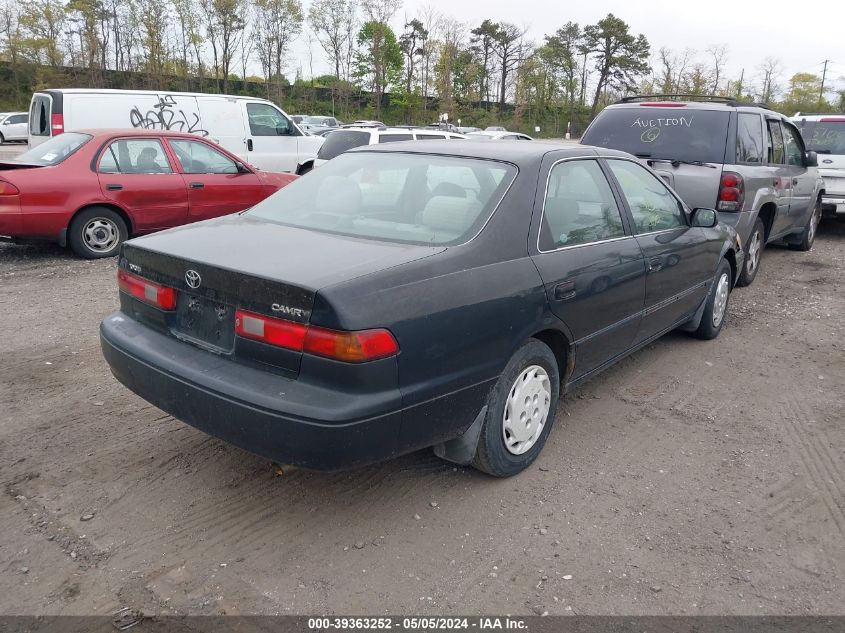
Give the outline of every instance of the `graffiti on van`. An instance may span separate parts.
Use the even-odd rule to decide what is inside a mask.
[[[192,122],[183,110],[175,110],[176,102],[171,95],[160,96],[155,106],[144,114],[139,106],[134,106],[130,112],[130,122],[134,128],[169,130],[174,131],[193,133],[205,137],[210,133],[200,126],[200,120],[197,113],[189,113],[193,120]]]

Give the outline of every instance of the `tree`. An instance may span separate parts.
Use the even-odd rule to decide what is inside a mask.
[[[712,57],[712,69],[711,73],[712,79],[712,87],[709,91],[714,95],[719,94],[719,88],[725,66],[728,56],[728,50],[726,45],[711,45],[707,47],[706,52]]]
[[[140,4],[139,14],[142,30],[141,43],[145,62],[144,70],[152,76],[157,83],[161,82],[168,59],[165,40],[169,17],[166,3],[144,2]]]
[[[815,74],[807,73],[796,73],[789,79],[789,89],[783,103],[783,109],[791,114],[798,112],[805,112],[817,110],[821,111],[830,106],[826,101],[820,104],[818,97],[821,87],[821,78]]]
[[[318,42],[326,54],[329,62],[335,68],[335,78],[340,79],[348,79],[350,70],[345,62],[347,49],[352,38],[356,21],[356,6],[353,0],[314,0],[308,11],[308,22]]]
[[[376,117],[380,116],[383,96],[388,86],[398,83],[401,73],[403,57],[394,32],[386,23],[371,20],[365,23],[362,27],[357,37],[359,48],[356,58],[356,77],[365,80],[374,94],[376,102]]]
[[[760,81],[759,98],[761,102],[768,103],[774,99],[780,91],[780,87],[779,83],[782,70],[780,59],[768,56],[758,68],[760,75]]]
[[[62,66],[64,61],[64,53],[61,47],[61,35],[65,26],[66,16],[64,3],[59,0],[30,0],[21,3],[20,8],[19,24],[27,34],[26,45],[34,54],[35,59],[40,63],[44,63],[55,68]]]
[[[361,5],[365,14],[371,22],[379,22],[387,25],[402,5],[402,0],[361,0]]]
[[[570,119],[574,110],[576,97],[579,87],[580,72],[579,55],[579,47],[582,41],[582,34],[580,26],[574,22],[568,22],[551,36],[545,36],[545,55],[551,65],[560,76],[563,87],[567,100]]]
[[[281,102],[282,94],[282,81],[285,58],[293,39],[301,32],[304,16],[300,0],[255,0],[255,29],[254,34],[256,45],[268,83],[274,81],[276,88],[275,98]]]
[[[419,19],[415,18],[405,24],[405,29],[399,40],[399,44],[405,58],[405,86],[407,93],[411,92],[416,73],[417,57],[421,57],[423,54],[422,44],[428,36],[428,32]]]
[[[492,49],[498,65],[500,83],[498,100],[500,108],[504,107],[509,86],[508,80],[512,71],[516,69],[523,58],[525,50],[522,39],[525,33],[524,29],[509,23],[499,23],[495,34],[492,39]]]
[[[201,7],[203,11],[207,36],[212,48],[215,76],[220,90],[220,80],[222,76],[222,93],[228,93],[228,87],[230,71],[239,40],[246,26],[246,3],[242,0],[203,0]]]
[[[179,46],[181,50],[183,72],[186,76],[191,73],[192,63],[196,60],[196,71],[202,81],[204,73],[201,50],[203,40],[200,30],[199,17],[196,12],[194,0],[171,0],[179,26]]]
[[[602,93],[607,89],[629,90],[635,83],[635,79],[649,71],[648,61],[650,46],[644,35],[635,36],[629,32],[629,25],[611,13],[594,25],[587,26],[584,31],[585,47],[595,55],[595,67],[599,74],[591,110],[591,117],[595,116]]]
[[[478,91],[485,101],[490,101],[490,78],[493,71],[491,67],[494,57],[494,40],[498,34],[499,26],[486,18],[480,25],[471,31],[471,49],[477,57],[479,62],[480,67]]]

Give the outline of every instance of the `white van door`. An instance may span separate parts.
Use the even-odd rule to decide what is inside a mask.
[[[247,149],[245,124],[242,109],[238,99],[222,96],[211,96],[207,97],[199,96],[197,100],[203,130],[199,134],[220,145],[245,161],[250,162]]]
[[[243,100],[243,119],[247,124],[246,134],[247,162],[263,170],[273,172],[295,172],[299,161],[299,141],[301,133],[291,120],[272,104],[264,102],[252,102]]]

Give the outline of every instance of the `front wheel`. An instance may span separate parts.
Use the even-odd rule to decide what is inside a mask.
[[[113,256],[117,254],[121,243],[128,238],[128,230],[125,222],[115,211],[102,207],[92,207],[79,213],[72,221],[68,233],[68,241],[72,249],[77,255],[86,259],[95,259]]]
[[[756,221],[745,247],[746,255],[742,271],[740,273],[737,281],[737,285],[742,287],[750,285],[756,276],[760,266],[763,251],[765,247],[765,228],[762,221],[758,218]]]
[[[694,333],[696,337],[705,340],[715,339],[720,333],[725,321],[732,284],[732,271],[730,265],[726,260],[722,259],[712,283],[706,300],[704,312],[698,328]]]
[[[560,388],[560,374],[556,359],[550,348],[536,339],[529,339],[511,358],[488,398],[488,408],[481,432],[473,466],[486,473],[498,477],[508,477],[521,472],[535,460],[544,446],[555,418]]]
[[[812,214],[800,237],[800,241],[788,244],[790,249],[807,252],[811,250],[816,236],[822,213],[821,200],[817,200]]]

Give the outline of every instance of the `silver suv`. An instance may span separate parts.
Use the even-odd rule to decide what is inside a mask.
[[[845,114],[805,114],[799,113],[792,119],[800,129],[808,150],[815,151],[819,156],[819,171],[825,183],[825,190],[822,199],[822,215],[845,218]]]
[[[736,228],[746,252],[745,263],[737,281],[738,285],[750,285],[758,272],[763,249],[767,243],[782,239],[794,249],[807,251],[812,247],[820,217],[824,183],[819,174],[816,152],[806,150],[800,132],[788,118],[762,105],[744,103],[721,97],[694,97],[687,95],[651,95],[626,98],[604,109],[585,131],[581,143],[589,145],[624,150],[635,155],[651,167],[678,192],[690,208],[704,207],[718,209],[720,221]]]

